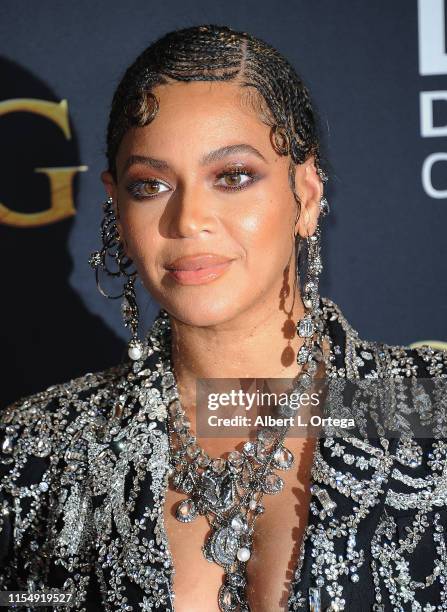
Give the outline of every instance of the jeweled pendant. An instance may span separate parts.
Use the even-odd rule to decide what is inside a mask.
[[[254,455],[256,451],[256,447],[253,441],[248,441],[244,443],[243,448],[243,453],[248,457],[250,457]]]
[[[310,361],[310,362],[308,365],[307,372],[312,375],[316,373],[318,367],[316,361]]]
[[[299,322],[298,331],[299,336],[304,338],[311,337],[314,332],[314,325],[312,320],[310,316],[306,314],[306,316],[302,318]]]
[[[239,545],[239,538],[236,532],[230,527],[222,527],[215,532],[211,537],[211,543],[210,547],[211,553],[215,562],[224,567],[232,565],[235,561]]]
[[[263,445],[259,444],[258,444],[255,457],[256,459],[259,463],[263,463],[268,460],[269,456],[269,452],[268,451]]]
[[[238,515],[234,516],[231,522],[231,527],[234,531],[238,533],[246,531],[248,527],[245,517],[240,514],[236,514]]]
[[[292,453],[288,449],[282,446],[275,451],[272,462],[275,467],[279,469],[286,470],[290,468],[293,462],[294,458]]]
[[[270,494],[275,494],[279,492],[283,489],[284,483],[281,477],[276,474],[272,472],[267,474],[262,484],[262,489],[265,493]]]
[[[176,510],[176,517],[180,522],[187,523],[193,521],[197,516],[197,510],[195,502],[191,498],[187,498],[179,503]]]
[[[182,492],[187,494],[191,493],[194,487],[194,482],[189,473],[186,473],[184,476],[182,473],[182,478],[177,481],[178,485],[178,489]]]
[[[311,309],[313,305],[312,299],[310,298],[303,298],[303,302],[304,306],[308,309]]]
[[[202,450],[198,456],[196,458],[196,462],[198,466],[203,468],[207,467],[210,463],[211,459],[210,458],[206,452]]]
[[[241,468],[244,461],[244,459],[242,455],[239,451],[233,451],[229,453],[228,458],[228,462],[233,466],[237,468]]]
[[[303,364],[307,362],[309,359],[310,354],[310,350],[304,343],[300,348],[298,353],[297,360],[299,364]]]
[[[143,347],[142,342],[136,339],[132,339],[129,343],[128,348],[128,355],[131,359],[135,361],[140,359],[143,355]]]
[[[235,590],[224,584],[219,588],[218,597],[218,602],[221,612],[231,612],[237,610],[239,603],[239,601]]]
[[[234,492],[234,484],[230,472],[225,472],[222,474],[215,474],[208,468],[202,475],[200,486],[205,500],[214,510],[225,511],[231,508],[231,506],[235,503]]]

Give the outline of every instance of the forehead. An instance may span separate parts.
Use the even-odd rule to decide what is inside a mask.
[[[254,87],[245,87],[234,81],[199,81],[181,82],[177,81],[166,85],[160,85],[154,88],[153,92],[157,97],[160,103],[159,118],[166,119],[174,113],[180,118],[186,115],[200,116],[205,120],[220,120],[224,119],[242,123],[249,121],[254,122],[259,122],[260,118],[253,108],[251,101],[262,99]]]
[[[233,141],[245,142],[264,149],[263,154],[274,156],[270,141],[270,127],[263,123],[257,104],[262,101],[253,87],[244,87],[234,82],[220,82],[199,81],[195,82],[177,82],[157,86],[152,90],[159,102],[159,109],[151,123],[142,128],[133,128],[127,132],[121,144],[121,155],[133,148],[155,147],[169,151],[174,150],[192,155],[195,152],[208,150],[229,144]]]

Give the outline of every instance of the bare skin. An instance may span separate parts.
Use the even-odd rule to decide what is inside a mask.
[[[119,218],[118,227],[128,255],[133,259],[144,285],[155,300],[169,312],[173,334],[172,360],[181,400],[195,427],[194,396],[197,378],[294,378],[300,370],[295,358],[302,341],[295,333],[295,325],[305,311],[294,277],[295,234],[305,238],[315,232],[323,188],[312,156],[296,167],[295,187],[301,201],[300,217],[288,181],[289,158],[277,154],[270,143],[270,129],[252,109],[241,103],[241,87],[233,82],[192,82],[163,85],[154,89],[160,108],[154,120],[147,127],[130,129],[123,138],[117,156],[117,182],[108,171],[101,174],[108,195],[112,197]],[[315,441],[292,437],[286,443],[295,456],[294,469],[283,473],[287,485],[278,496],[264,496],[266,511],[258,520],[254,554],[247,565],[250,601],[257,612],[285,609],[285,595],[308,513],[308,475]],[[168,489],[165,509],[166,527],[176,570],[174,582],[176,612],[217,612],[217,591],[222,581],[223,569],[204,559],[201,548],[209,527],[204,516],[189,524],[180,524],[171,515],[176,501],[185,496]],[[222,255],[233,259],[226,272],[211,282],[199,285],[182,285],[169,274],[164,266],[178,257],[205,252]],[[241,438],[199,438],[200,445],[212,456],[222,456],[241,442]],[[222,156],[222,148],[242,144],[251,148],[227,151]],[[209,153],[221,149],[221,155],[210,158]],[[234,175],[235,167],[246,173]]]
[[[248,588],[247,595],[252,611],[267,612],[287,610],[287,600],[290,583],[297,560],[304,529],[307,523],[309,503],[309,477],[316,438],[288,438],[287,446],[294,454],[296,464],[291,470],[280,473],[286,485],[279,495],[264,495],[262,502],[266,511],[256,519],[253,553],[247,565]],[[176,504],[186,497],[169,487],[166,497],[165,523],[176,573],[174,577],[175,609],[181,611],[219,612],[217,594],[224,577],[223,569],[216,564],[208,562],[204,557],[200,547],[205,542],[209,527],[205,517],[200,516],[191,523],[182,524],[177,521],[174,514]],[[224,438],[222,455],[230,448],[237,448],[241,441]],[[217,455],[214,445],[207,445],[201,440],[201,446]]]

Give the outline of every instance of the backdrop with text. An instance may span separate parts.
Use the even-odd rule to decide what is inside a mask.
[[[107,300],[97,292],[88,257],[99,245],[99,231],[105,194],[99,175],[105,167],[105,133],[111,98],[124,70],[148,44],[169,30],[204,23],[225,24],[263,38],[287,56],[310,89],[322,123],[325,155],[331,164],[326,193],[332,212],[323,223],[323,266],[321,294],[334,300],[363,338],[405,345],[428,344],[447,349],[447,239],[447,65],[445,0],[404,0],[368,2],[284,0],[280,5],[262,0],[223,3],[199,0],[187,6],[178,0],[93,3],[19,2],[3,0],[0,27],[0,146],[1,166],[0,197],[0,243],[3,279],[1,336],[3,355],[1,406],[26,395],[86,373],[103,369],[125,360],[128,332],[122,324],[119,301]],[[138,295],[145,330],[151,323],[159,306],[140,289]]]

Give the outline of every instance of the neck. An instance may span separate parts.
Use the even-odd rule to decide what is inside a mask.
[[[304,341],[296,332],[296,322],[304,316],[305,309],[298,289],[290,311],[266,304],[242,313],[229,321],[206,327],[191,326],[171,317],[172,342],[171,347],[172,362],[179,391],[182,397],[182,403],[190,406],[195,404],[196,378],[295,378],[301,369],[296,360],[298,352]]]

